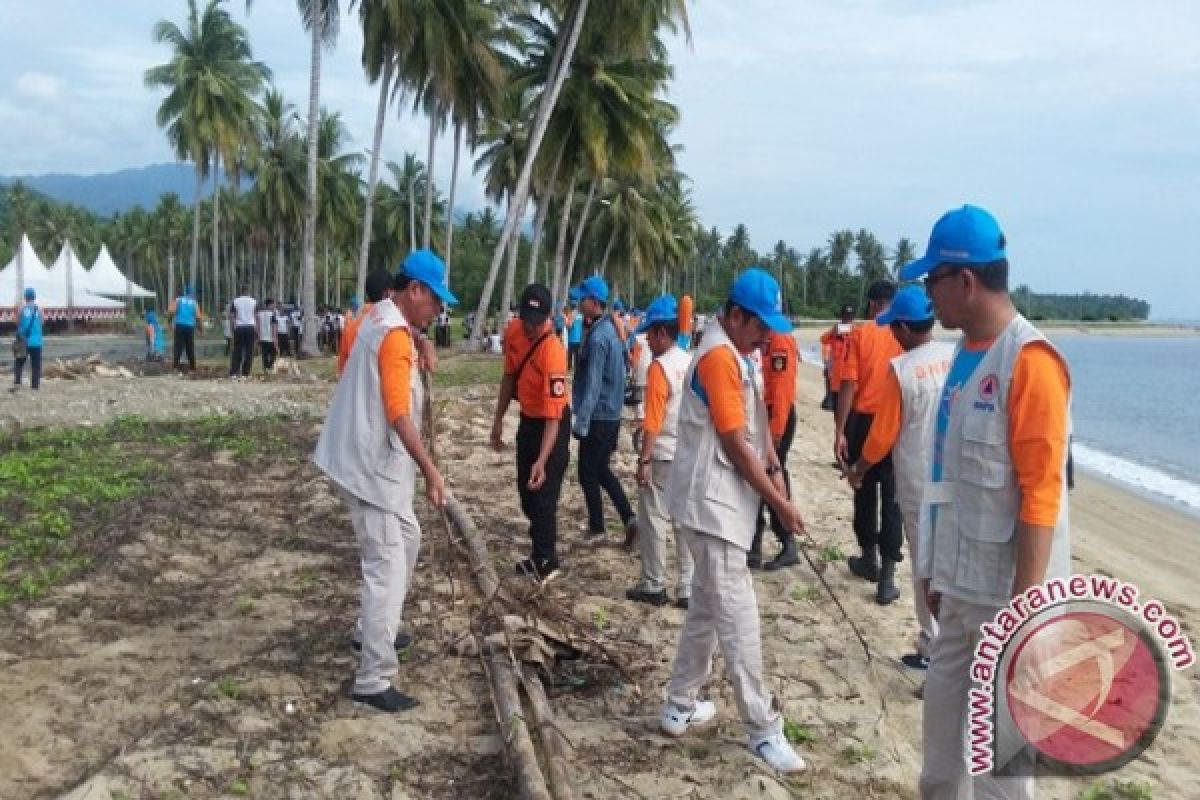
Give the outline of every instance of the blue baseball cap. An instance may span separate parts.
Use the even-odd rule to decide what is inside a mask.
[[[444,261],[429,249],[421,249],[412,252],[405,259],[401,265],[399,273],[412,280],[417,280],[427,285],[440,300],[448,305],[456,305],[458,301],[454,294],[450,292],[446,282],[446,273]]]
[[[608,303],[609,293],[609,288],[604,279],[597,275],[593,275],[579,284],[574,291],[578,293],[579,300],[593,298],[604,304]]]
[[[581,293],[579,287],[574,287],[569,290],[568,297],[569,302],[573,305],[578,304],[581,298]]]
[[[898,276],[904,280],[911,280],[921,277],[941,264],[970,265],[981,265],[1006,258],[1005,238],[995,217],[985,209],[969,204],[944,214],[933,227],[925,256],[902,267]]]
[[[900,289],[894,297],[889,307],[876,317],[876,323],[881,326],[887,326],[894,322],[924,322],[934,318],[934,313],[932,303],[924,288],[918,285],[909,285]]]
[[[771,274],[760,267],[751,267],[740,274],[732,285],[729,299],[735,304],[759,317],[771,330],[781,333],[791,332],[793,328],[792,324],[783,314],[782,293],[778,284]]]
[[[651,327],[656,324],[674,322],[678,322],[678,303],[673,295],[662,295],[651,302],[637,327],[635,329],[635,334],[645,333]]]
[[[32,300],[36,298],[36,290],[32,287],[26,287],[24,290],[24,298],[27,300]]]

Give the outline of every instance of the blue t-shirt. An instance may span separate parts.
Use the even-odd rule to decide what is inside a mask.
[[[181,327],[195,327],[196,319],[196,303],[194,299],[188,296],[182,296],[176,300],[175,325]]]
[[[577,311],[574,317],[568,333],[568,344],[579,344],[582,339],[584,324],[583,314]]]
[[[973,351],[963,347],[958,351],[946,380],[938,409],[935,440],[933,451],[933,463],[932,480],[938,481],[942,480],[944,443],[952,410],[960,395],[963,387],[969,380],[987,353],[989,348]]]
[[[42,320],[40,312],[36,304],[29,303],[22,307],[18,328],[18,332],[25,340],[27,347],[41,348],[43,344]]]

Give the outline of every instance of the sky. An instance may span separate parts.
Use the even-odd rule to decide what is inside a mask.
[[[668,94],[683,114],[675,135],[701,221],[726,233],[745,222],[755,246],[765,253],[780,239],[802,252],[825,243],[832,230],[868,228],[890,246],[906,235],[923,251],[930,227],[943,211],[971,201],[995,212],[1007,236],[1013,281],[1041,291],[1123,293],[1149,300],[1153,318],[1200,318],[1200,244],[1186,232],[1200,226],[1200,20],[1200,4],[1190,0],[698,0],[690,6],[693,41],[671,40],[675,77]],[[165,16],[183,23],[184,0],[0,0],[0,174],[99,173],[174,159],[153,118],[160,98],[141,83],[145,68],[169,60],[168,50],[151,39],[153,22]],[[249,31],[255,55],[272,69],[276,85],[304,112],[307,104],[309,45],[292,0],[256,0],[248,16],[238,0],[228,6]],[[358,18],[346,16],[335,48],[324,55],[322,102],[343,114],[357,150],[369,148],[378,93],[363,78]],[[404,108],[388,115],[383,157],[399,161],[406,150],[425,156],[427,123]],[[465,169],[456,204],[468,210],[485,204],[480,183]],[[435,177],[449,181],[450,145],[442,139],[434,158]]]

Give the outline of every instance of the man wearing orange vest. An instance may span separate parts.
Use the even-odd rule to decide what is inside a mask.
[[[840,465],[845,466],[857,460],[869,433],[890,368],[890,360],[904,352],[888,328],[868,324],[855,329],[849,340],[839,391],[834,451]],[[887,457],[864,475],[860,488],[854,491],[854,530],[863,555],[849,558],[849,571],[865,580],[877,582],[876,601],[881,605],[891,603],[898,595],[894,582],[895,565],[903,559],[902,516],[895,497],[895,477],[891,459]],[[888,281],[876,281],[867,291],[869,317],[873,320],[889,306],[895,293],[895,285]]]
[[[840,388],[842,371],[845,359],[846,347],[849,337],[853,330],[854,306],[847,304],[840,309],[839,321],[821,336],[822,356],[825,365],[826,397],[822,404],[822,408],[836,413],[838,392]]]
[[[522,293],[518,306],[518,318],[511,322],[504,335],[504,375],[499,389],[490,440],[493,450],[504,450],[502,434],[503,419],[512,399],[517,399],[521,413],[516,437],[517,481],[522,510],[528,519],[532,548],[531,556],[515,565],[517,572],[539,582],[549,581],[559,571],[556,516],[562,481],[569,461],[570,411],[567,401],[566,352],[550,321],[552,302],[550,291],[542,284],[529,284]]]
[[[796,427],[795,398],[799,354],[794,336],[790,333],[772,332],[764,350],[763,377],[772,443],[783,471],[783,478],[790,494],[790,478],[787,468],[787,460]],[[794,533],[783,525],[776,512],[764,503],[757,512],[755,535],[748,557],[748,565],[755,569],[762,567],[771,571],[797,564],[799,559]],[[762,564],[761,547],[764,525],[762,511],[770,509],[771,526],[781,546],[779,553],[766,564]]]

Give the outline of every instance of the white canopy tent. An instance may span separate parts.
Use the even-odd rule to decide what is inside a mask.
[[[106,245],[102,246],[96,260],[88,273],[89,285],[85,288],[94,294],[109,296],[148,298],[154,298],[155,294],[130,280],[126,276],[117,266],[111,257]]]
[[[0,317],[0,321],[12,321],[15,317],[15,310],[24,304],[24,289],[31,286],[37,293],[37,302],[46,317],[51,320],[72,318],[79,319],[115,318],[125,315],[124,303],[93,294],[76,284],[76,278],[81,276],[86,285],[86,272],[67,243],[53,268],[47,269],[34,250],[27,236],[23,236],[14,258],[0,273]],[[67,284],[68,273],[71,277],[71,283]]]

